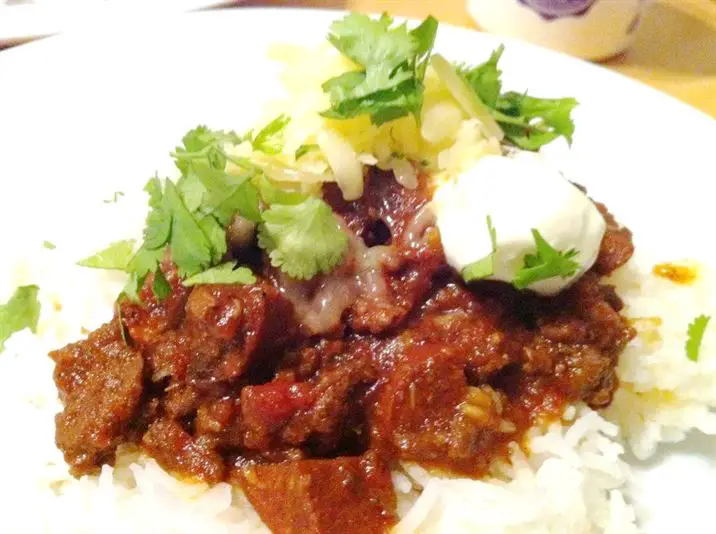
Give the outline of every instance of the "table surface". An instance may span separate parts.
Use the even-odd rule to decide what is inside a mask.
[[[656,0],[644,19],[635,44],[627,53],[604,63],[609,68],[641,81],[672,95],[716,118],[716,0]],[[431,13],[441,21],[461,26],[476,27],[474,22],[467,13],[464,0],[282,0],[282,4],[344,8],[357,11],[376,12],[387,11],[394,15],[423,18]]]

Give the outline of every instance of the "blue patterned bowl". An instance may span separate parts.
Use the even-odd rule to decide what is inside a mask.
[[[467,0],[468,10],[481,28],[491,32],[522,39],[588,59],[604,59],[625,51],[632,42],[645,8],[651,0]]]

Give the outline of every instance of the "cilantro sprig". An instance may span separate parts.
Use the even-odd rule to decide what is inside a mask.
[[[248,267],[240,267],[236,268],[237,262],[232,260],[192,276],[183,281],[183,285],[188,287],[205,284],[242,284],[246,285],[256,283],[256,278]]]
[[[572,259],[578,255],[578,251],[573,248],[563,253],[552,247],[543,237],[537,229],[532,229],[532,233],[536,247],[536,254],[527,254],[524,258],[524,266],[517,272],[512,284],[518,289],[525,289],[537,282],[556,277],[568,278],[574,275],[580,267],[580,264]]]
[[[171,287],[160,267],[165,258],[171,258],[185,286],[209,283],[255,283],[255,278],[250,269],[225,261],[227,250],[227,229],[234,217],[238,215],[258,224],[259,246],[265,250],[274,265],[295,278],[309,279],[322,272],[327,273],[341,263],[347,249],[347,236],[339,226],[330,207],[322,199],[278,188],[264,175],[260,167],[247,159],[233,156],[230,152],[231,145],[250,142],[253,149],[271,155],[283,151],[283,132],[290,119],[282,114],[256,133],[252,131],[242,136],[234,132],[216,131],[200,126],[188,132],[172,154],[182,175],[175,181],[153,177],[146,185],[150,210],[146,219],[142,242],[137,250],[135,240],[118,241],[94,255],[79,262],[84,267],[123,270],[131,276],[122,294],[135,301],[148,276],[152,274],[152,290],[157,299],[162,300],[171,293]],[[239,167],[239,173],[230,173],[226,170],[228,161]]]
[[[259,229],[259,245],[268,252],[272,265],[279,268],[293,278],[302,279],[310,279],[318,273],[327,273],[342,261],[348,245],[347,234],[342,230],[329,205],[320,199],[310,197],[297,204],[275,204],[263,213],[263,222]]]
[[[79,261],[78,265],[90,268],[112,270],[126,270],[130,262],[134,255],[135,240],[131,239],[114,242],[101,251],[89,257]]]
[[[37,297],[39,292],[39,287],[35,285],[24,286],[18,287],[10,298],[4,305],[0,305],[0,352],[4,351],[4,343],[8,340],[11,335],[28,327],[34,334],[36,331],[41,309],[40,303]]]
[[[707,328],[710,322],[711,317],[702,314],[695,318],[692,323],[689,324],[687,334],[687,340],[685,346],[686,355],[688,359],[694,362],[698,361],[701,345]]]
[[[487,61],[474,67],[458,65],[458,71],[482,102],[488,107],[491,114],[504,132],[506,138],[520,148],[533,151],[561,136],[571,143],[575,125],[570,114],[579,103],[573,98],[564,98],[558,99],[538,98],[515,92],[502,93],[501,71],[498,65],[504,51],[504,45],[495,50]]]
[[[366,15],[353,13],[331,24],[328,41],[344,55],[360,66],[360,70],[348,72],[328,80],[323,85],[323,89],[329,96],[331,107],[322,114],[327,117],[337,119],[347,119],[366,114],[370,115],[371,121],[377,125],[411,114],[419,119],[423,101],[423,81],[427,64],[439,25],[433,17],[429,17],[415,29],[409,31],[406,24],[393,25],[393,19],[386,14],[375,20]]]
[[[497,234],[492,222],[491,215],[486,215],[486,222],[491,242],[491,253],[485,257],[477,261],[470,264],[463,269],[461,274],[464,280],[468,283],[486,278],[494,274],[494,257],[497,250]]]

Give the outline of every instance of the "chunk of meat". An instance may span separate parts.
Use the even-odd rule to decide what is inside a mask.
[[[310,439],[314,449],[320,452],[329,452],[334,450],[345,436],[351,434],[356,426],[362,424],[362,393],[376,381],[378,374],[370,354],[359,352],[347,354],[345,358],[339,358],[331,364],[322,369],[313,380],[312,396],[315,400],[307,409],[297,412],[281,432],[281,437],[284,442],[294,445],[299,445]]]
[[[339,358],[321,370],[309,382],[296,382],[286,378],[279,378],[267,384],[244,387],[241,394],[242,423],[245,428],[245,447],[262,450],[278,443],[288,446],[300,446],[310,440],[314,448],[324,451],[332,451],[352,427],[352,415],[358,413],[356,393],[361,393],[377,379],[377,371],[369,355],[358,353]]]
[[[500,415],[502,411],[501,400],[467,385],[465,373],[466,356],[446,345],[411,346],[398,362],[385,383],[379,387],[370,420],[372,441],[371,446],[381,450],[386,448],[403,460],[411,460],[434,466],[446,466],[469,473],[485,472],[489,461],[484,452],[501,441],[500,431],[511,432],[515,428],[503,424]]]
[[[210,440],[201,437],[195,438],[183,429],[178,422],[166,419],[159,419],[150,425],[142,440],[142,446],[166,470],[184,475],[190,475],[208,483],[218,483],[224,479],[225,471],[224,459],[214,448]]]
[[[411,338],[413,342],[423,342],[450,347],[466,355],[467,363],[467,372],[473,382],[481,382],[503,367],[520,359],[522,346],[529,338],[527,331],[512,315],[507,292],[503,291],[498,295],[476,294],[463,285],[452,282],[437,286],[411,322]]]
[[[368,247],[399,243],[402,239],[415,215],[430,199],[424,187],[426,179],[422,176],[421,187],[414,189],[407,189],[397,182],[392,171],[384,171],[374,167],[366,169],[364,177],[364,193],[359,199],[349,202],[345,201],[339,187],[331,182],[323,186],[323,196],[334,212],[342,217],[350,230],[360,237]]]
[[[186,311],[183,321],[176,329],[164,333],[144,352],[154,382],[159,382],[169,378],[173,388],[188,384],[198,393],[209,398],[217,398],[225,394],[227,384],[232,383],[241,378],[254,363],[262,363],[262,356],[272,357],[272,351],[288,341],[295,333],[292,307],[269,282],[252,285],[201,285],[193,289],[186,302]]]
[[[58,448],[62,450],[73,475],[77,476],[95,471],[98,465],[113,462],[116,447],[124,441],[124,434],[138,410],[143,390],[143,371],[144,363],[140,352],[128,346],[121,337],[118,321],[114,320],[91,334],[87,340],[72,344],[50,354],[56,363],[54,377],[65,409],[56,416],[56,440]]]
[[[245,428],[245,435],[244,442],[246,447],[255,449],[268,448],[273,440],[273,435],[298,411],[309,407],[314,401],[311,384],[305,383],[299,383],[283,379],[279,379],[270,383],[256,386],[245,386],[241,392],[241,401],[242,421]]]
[[[433,226],[434,218],[427,206],[429,197],[426,191],[426,178],[421,176],[421,185],[416,189],[407,189],[397,182],[392,172],[371,168],[365,173],[365,194],[353,202],[346,202],[336,184],[325,184],[324,189],[324,198],[343,219],[350,230],[361,239],[370,251],[374,249],[388,249],[380,254],[386,259],[367,285],[371,289],[360,291],[351,307],[348,320],[352,328],[359,332],[378,334],[397,326],[405,319],[412,309],[429,290],[433,275],[444,265],[444,257],[438,232]]]
[[[260,281],[256,284],[246,285],[202,285],[195,288],[192,292],[187,303],[187,323],[196,327],[199,331],[208,332],[211,336],[226,342],[233,341],[246,356],[250,357],[283,345],[295,335],[296,327],[293,318],[293,311],[290,304],[273,285],[265,281]]]
[[[176,267],[168,261],[162,263],[162,271],[171,288],[170,294],[161,301],[156,298],[152,289],[154,278],[153,274],[148,275],[144,285],[140,293],[141,303],[123,299],[120,304],[120,313],[122,320],[133,343],[141,349],[150,347],[161,339],[162,334],[177,327],[183,318],[184,314],[184,307],[189,291],[182,283]]]
[[[430,228],[425,233],[423,242],[418,247],[398,248],[399,254],[392,264],[385,265],[383,274],[386,290],[381,294],[360,294],[351,307],[348,320],[353,330],[364,333],[378,334],[399,326],[430,290],[434,276],[444,267],[444,257],[437,230]]]
[[[340,533],[363,534],[378,534],[387,531],[396,521],[396,505],[389,470],[372,455],[362,458],[340,458],[325,460],[303,460],[273,465],[258,465],[241,470],[237,475],[241,487],[268,527],[276,534],[335,534]]]
[[[553,299],[547,300],[535,299],[528,306],[536,318],[538,328],[532,340],[523,346],[523,369],[526,373],[548,377],[554,388],[562,391],[571,402],[581,400],[596,408],[608,405],[619,383],[615,370],[618,357],[635,334],[634,330],[618,312],[622,305],[612,288],[600,284],[598,276],[594,273],[586,273],[572,288]]]
[[[596,205],[604,217],[607,224],[607,228],[601,244],[599,254],[593,269],[601,275],[606,275],[610,274],[617,269],[627,263],[634,253],[634,246],[632,240],[632,234],[629,229],[621,226],[614,217],[603,204],[596,203]]]

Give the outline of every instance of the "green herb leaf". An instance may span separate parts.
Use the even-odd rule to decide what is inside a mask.
[[[345,73],[324,83],[323,88],[330,98],[331,108],[323,113],[327,118],[346,119],[369,113],[374,124],[381,124],[412,113],[418,118],[422,107],[423,85],[426,63],[433,45],[438,24],[434,18],[429,17],[417,28],[409,32],[405,23],[393,27],[393,19],[385,14],[376,20],[362,14],[353,13],[332,24],[328,39],[339,51],[359,65],[363,70]]]
[[[190,170],[178,180],[176,185],[187,208],[191,213],[196,212],[202,205],[206,192],[206,188],[197,175],[196,170],[197,166],[204,160],[198,160],[190,164]],[[207,160],[206,165],[210,165]],[[224,171],[215,171],[219,173]]]
[[[495,108],[502,88],[501,76],[502,72],[498,67],[499,61],[504,51],[504,45],[500,45],[491,55],[489,59],[484,63],[475,67],[469,67],[461,64],[457,68],[458,72],[475,92],[483,103],[491,108]]]
[[[469,283],[475,281],[486,278],[494,274],[494,255],[497,249],[497,242],[496,231],[492,223],[491,217],[487,214],[486,221],[487,225],[492,247],[491,253],[485,257],[465,267],[461,273],[464,280]]]
[[[140,277],[135,273],[131,273],[128,281],[118,297],[117,302],[118,304],[124,297],[135,303],[141,302],[139,294],[146,280],[146,275]]]
[[[0,352],[4,351],[4,344],[11,335],[28,327],[33,333],[36,333],[41,307],[37,297],[39,291],[39,287],[35,285],[18,287],[6,304],[0,306]]]
[[[280,153],[283,149],[283,131],[290,121],[290,117],[283,114],[272,121],[256,134],[251,141],[254,150],[260,151],[270,155],[274,155]]]
[[[537,282],[559,276],[565,278],[573,276],[580,267],[579,263],[572,259],[579,254],[574,248],[566,252],[561,252],[553,248],[536,229],[531,229],[536,244],[537,254],[527,254],[524,259],[524,265],[516,275],[513,284],[517,289],[524,289]]]
[[[570,114],[579,103],[573,98],[549,99],[534,98],[521,93],[509,92],[500,97],[494,117],[501,125],[508,139],[521,148],[528,150],[535,150],[561,136],[571,143],[574,130],[574,124]]]
[[[256,186],[264,203],[268,205],[279,204],[293,205],[302,203],[309,198],[306,194],[296,191],[290,191],[276,187],[269,179],[262,175],[253,180]]]
[[[171,286],[163,273],[158,267],[154,272],[152,288],[154,294],[156,298],[160,301],[164,300],[171,294],[172,290]]]
[[[205,190],[201,208],[204,213],[213,213],[223,226],[228,225],[235,212],[254,222],[259,222],[260,214],[258,192],[250,180],[255,174],[250,171],[238,176],[231,175],[223,171],[212,168],[204,162],[193,162],[191,172],[195,173]]]
[[[308,280],[320,272],[327,273],[342,262],[348,245],[347,235],[340,227],[329,205],[321,199],[311,197],[299,204],[289,205],[275,204],[263,213],[264,222],[259,226],[258,243],[269,255],[272,265],[279,268],[293,278]]]
[[[470,264],[463,269],[461,274],[464,280],[469,283],[486,278],[494,274],[493,258],[491,254],[483,258]]]
[[[177,147],[172,155],[175,159],[175,163],[183,175],[187,173],[190,162],[199,159],[205,160],[213,167],[219,169],[224,169],[226,162],[226,156],[223,152],[222,145],[226,143],[233,144],[239,144],[247,138],[238,135],[232,131],[228,132],[211,130],[205,126],[200,126],[188,132],[182,139],[183,147]]]
[[[222,264],[190,277],[183,281],[183,285],[187,287],[204,284],[252,284],[257,281],[251,270],[246,267],[235,268],[237,262],[233,261]]]
[[[153,250],[143,247],[141,247],[134,256],[127,267],[126,271],[136,276],[138,284],[141,287],[143,280],[148,274],[154,272],[163,259],[166,253],[166,247]]]
[[[501,93],[502,89],[501,72],[498,65],[504,51],[504,46],[500,46],[484,64],[473,67],[458,64],[457,68],[459,73],[483,104],[488,107],[492,116],[504,132],[507,139],[524,150],[535,150],[561,136],[571,143],[574,130],[574,125],[571,115],[573,110],[578,104],[574,98],[553,99],[537,98],[514,92]]]
[[[118,192],[114,192],[112,197],[103,201],[106,204],[110,204],[117,203],[120,198],[124,196],[124,193],[120,191],[116,191]]]
[[[197,221],[201,229],[211,244],[212,254],[212,263],[219,263],[227,251],[227,241],[225,228],[211,215],[207,215]]]
[[[46,240],[44,241],[43,242],[43,248],[50,250],[54,250],[56,249],[56,245],[55,245],[51,242]]]
[[[711,319],[711,317],[702,314],[695,318],[692,323],[688,327],[688,337],[685,346],[685,348],[688,359],[694,362],[698,361],[700,349],[706,329]]]
[[[115,302],[115,312],[117,317],[118,325],[120,331],[120,335],[125,345],[129,345],[128,335],[122,314],[121,301],[122,296],[126,294],[122,293]]]
[[[98,269],[117,270],[125,271],[129,265],[134,255],[135,240],[131,239],[114,242],[105,249],[92,256],[84,259],[78,262],[80,266]]]
[[[165,198],[172,215],[172,230],[169,242],[172,254],[172,258],[178,269],[181,276],[190,276],[202,271],[211,265],[214,254],[211,243],[196,220],[186,208],[174,183],[167,179],[164,192]]]
[[[308,153],[319,150],[319,146],[316,144],[301,144],[295,152],[295,160],[298,160]]]
[[[421,80],[424,78],[428,63],[434,44],[436,38],[439,25],[438,20],[429,15],[421,24],[410,32],[411,36],[414,38],[417,44],[416,53],[416,68],[417,78]]]

